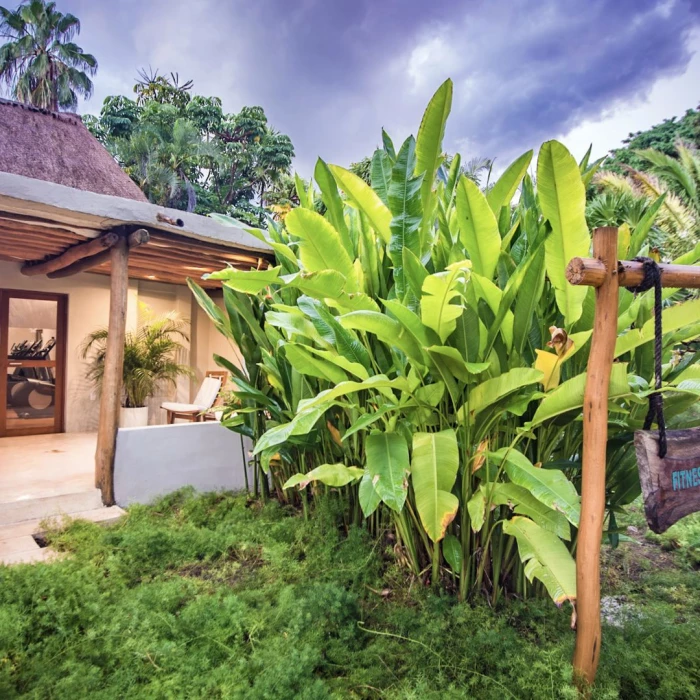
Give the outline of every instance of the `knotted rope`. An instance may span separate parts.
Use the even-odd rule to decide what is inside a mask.
[[[658,265],[653,259],[646,257],[635,257],[635,261],[643,263],[644,276],[640,285],[629,290],[636,294],[654,288],[654,313],[655,341],[654,352],[655,392],[649,396],[649,407],[644,423],[643,430],[649,430],[653,422],[657,422],[659,435],[659,458],[665,457],[667,450],[666,428],[663,410],[663,398],[660,391],[662,384],[662,296],[661,271]]]

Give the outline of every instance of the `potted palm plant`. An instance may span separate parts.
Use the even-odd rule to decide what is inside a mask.
[[[128,332],[125,338],[122,389],[122,406],[120,414],[120,427],[137,427],[148,425],[148,414],[147,399],[154,394],[160,384],[167,383],[174,385],[179,376],[194,376],[191,368],[176,361],[177,352],[184,348],[181,341],[187,341],[188,337],[185,331],[188,322],[173,312],[157,317],[150,317],[134,332]],[[101,389],[108,333],[107,329],[101,328],[90,333],[83,342],[81,349],[82,358],[88,361],[87,378]]]

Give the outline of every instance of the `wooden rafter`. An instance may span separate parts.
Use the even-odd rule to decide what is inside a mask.
[[[69,264],[49,272],[47,276],[52,279],[63,278],[82,272],[89,270],[99,265],[112,259],[110,248],[121,238],[116,234],[117,239],[108,248],[88,257],[80,258]],[[130,250],[148,242],[149,240],[149,233],[144,229],[140,229],[128,235],[127,245]]]
[[[43,262],[23,265],[21,269],[22,274],[29,276],[48,274],[67,268],[81,260],[95,256],[99,253],[107,251],[119,241],[119,235],[113,231],[92,240],[72,246],[59,255]]]

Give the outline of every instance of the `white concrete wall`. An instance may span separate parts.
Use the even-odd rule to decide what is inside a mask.
[[[43,276],[29,277],[20,274],[20,264],[0,261],[0,288],[38,291],[68,294],[68,321],[65,422],[66,432],[87,432],[97,430],[99,403],[98,393],[85,378],[85,364],[80,358],[80,347],[86,335],[95,329],[107,326],[109,307],[109,277],[90,273],[81,273],[68,278],[51,280]],[[159,407],[163,400],[191,401],[206,371],[217,368],[212,359],[212,353],[217,352],[235,361],[236,352],[216,331],[207,317],[199,308],[187,287],[140,280],[130,280],[128,296],[127,330],[135,330],[139,322],[139,302],[145,303],[157,314],[175,310],[191,321],[189,343],[179,359],[184,364],[189,364],[195,372],[196,378],[190,382],[185,378],[180,380],[176,389],[165,389],[149,401],[149,424],[164,423],[165,416]]]
[[[148,503],[156,498],[186,486],[191,486],[201,492],[223,490],[243,490],[246,485],[244,468],[248,470],[248,480],[252,487],[253,473],[247,465],[250,442],[215,422],[206,422],[122,429],[118,430],[115,460],[114,488],[116,504],[124,507],[132,503]]]

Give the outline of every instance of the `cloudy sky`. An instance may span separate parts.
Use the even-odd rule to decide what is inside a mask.
[[[417,130],[423,108],[438,85],[449,76],[455,81],[454,104],[446,135],[446,149],[460,151],[464,157],[494,156],[501,164],[548,138],[561,138],[576,155],[582,155],[591,141],[600,156],[626,136],[700,103],[700,0],[255,0],[58,0],[59,9],[75,13],[83,22],[79,43],[99,59],[94,97],[81,108],[96,113],[107,94],[130,94],[138,68],[147,66],[194,80],[196,93],[220,96],[227,111],[237,111],[243,105],[262,104],[273,126],[291,136],[297,150],[296,169],[308,176],[318,155],[343,165],[371,153],[379,141],[382,125],[398,141]]]

